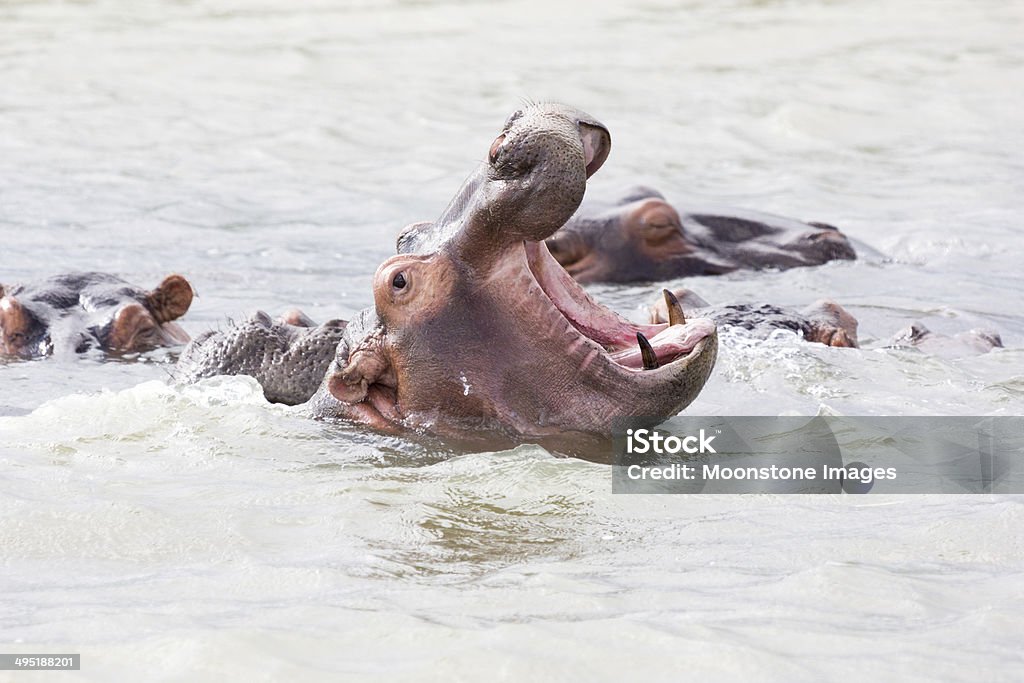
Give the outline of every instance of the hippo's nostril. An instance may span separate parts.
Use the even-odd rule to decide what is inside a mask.
[[[400,290],[406,288],[407,282],[404,273],[400,272],[394,276],[392,283],[393,287]]]

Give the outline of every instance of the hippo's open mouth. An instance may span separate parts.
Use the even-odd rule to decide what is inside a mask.
[[[605,357],[616,365],[631,371],[653,371],[674,372],[673,364],[700,353],[706,340],[715,334],[716,326],[712,321],[702,318],[685,321],[680,308],[674,324],[635,324],[628,322],[612,311],[595,302],[555,259],[544,242],[523,242],[528,268],[536,284],[550,302],[552,310],[577,332],[577,344],[590,344],[602,348]],[[595,348],[584,358],[582,370],[599,356],[599,350]]]

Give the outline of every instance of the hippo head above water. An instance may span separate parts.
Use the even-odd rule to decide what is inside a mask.
[[[511,115],[489,149],[487,161],[468,179],[436,223],[411,225],[399,238],[399,254],[383,262],[372,279],[375,306],[350,323],[312,406],[319,415],[344,417],[388,431],[409,427],[447,436],[506,435],[509,441],[536,440],[573,433],[609,434],[612,418],[635,416],[665,418],[679,412],[695,398],[710,375],[717,353],[717,330],[710,320],[697,318],[680,325],[635,325],[593,301],[552,257],[544,243],[576,211],[584,195],[587,178],[601,166],[610,150],[610,137],[603,125],[584,113],[558,104],[531,105]]]
[[[173,321],[183,315],[189,307],[193,296],[192,288],[181,275],[170,275],[153,290],[148,291],[135,287],[113,275],[92,272],[65,274],[27,285],[0,287],[0,357],[29,359],[48,355],[63,347],[72,352],[83,352],[91,348],[120,353],[147,351],[157,347],[186,343],[189,336]]]
[[[638,186],[613,203],[589,202],[546,242],[555,258],[573,277],[582,282],[619,282],[652,281],[699,275],[715,275],[742,269],[783,269],[824,264],[829,261],[854,259],[856,254],[848,239],[835,227],[821,223],[808,223],[748,210],[713,207],[680,211],[655,190]]]
[[[576,211],[584,195],[587,179],[606,160],[611,144],[607,130],[590,116],[562,105],[539,104],[514,112],[489,148],[486,162],[468,179],[436,222],[411,225],[398,237],[398,253],[381,264],[373,278],[374,305],[348,323],[334,320],[317,327],[295,314],[276,321],[262,313],[225,331],[212,331],[197,337],[181,356],[176,375],[183,382],[219,374],[246,374],[258,379],[268,399],[292,404],[306,402],[315,416],[341,418],[387,431],[434,434],[471,447],[496,447],[535,441],[564,452],[589,453],[611,433],[614,418],[639,417],[656,422],[679,412],[697,396],[713,370],[718,342],[714,322],[699,317],[680,324],[634,325],[594,302],[553,258],[544,242]]]

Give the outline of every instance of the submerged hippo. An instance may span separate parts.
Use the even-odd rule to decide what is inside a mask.
[[[186,279],[179,275],[169,275],[155,289],[148,291],[138,288],[115,276],[105,273],[90,272],[59,275],[31,284],[0,287],[0,357],[29,359],[48,355],[61,348],[80,353],[95,348],[110,352],[141,352],[158,347],[188,343],[188,335],[173,321],[185,314],[191,303],[194,292]]]
[[[987,353],[997,348],[1003,348],[1002,339],[996,331],[989,329],[973,329],[953,335],[946,335],[933,332],[918,321],[898,332],[888,343],[889,348],[915,348],[929,354],[947,358],[957,358]]]
[[[186,383],[217,375],[249,375],[259,380],[268,401],[293,405],[305,403],[320,386],[346,330],[347,321],[333,319],[319,326],[299,311],[292,311],[275,320],[265,313],[258,312],[246,321],[236,324],[228,332],[208,331],[196,337],[181,354],[175,373],[176,380]]]
[[[593,301],[550,254],[544,242],[580,207],[588,177],[600,168],[611,147],[606,127],[586,114],[561,105],[537,103],[510,115],[483,163],[465,183],[436,222],[408,229],[400,239],[401,253],[381,263],[373,279],[374,305],[346,325],[303,329],[267,319],[196,339],[179,361],[183,375],[191,379],[209,374],[246,372],[256,377],[271,395],[290,367],[302,373],[305,353],[289,354],[296,342],[309,345],[319,338],[328,347],[343,326],[342,338],[324,375],[306,387],[315,416],[344,418],[388,432],[411,430],[462,440],[506,445],[527,440],[564,447],[587,435],[608,435],[615,417],[642,416],[656,421],[678,413],[697,396],[710,375],[718,351],[715,323],[698,317],[679,325],[634,325]],[[281,346],[264,341],[271,337],[288,340]]]
[[[764,338],[779,328],[799,333],[805,340],[836,347],[858,348],[857,328],[859,324],[855,317],[834,301],[822,299],[800,311],[769,304],[729,304],[713,306],[688,289],[678,289],[673,291],[663,290],[662,295],[650,309],[650,319],[652,323],[668,322],[675,323],[692,316],[707,317],[722,326],[740,327]]]
[[[721,274],[742,269],[784,269],[822,264],[832,260],[857,258],[853,246],[837,228],[823,223],[806,223],[762,213],[737,209],[718,209],[678,211],[656,190],[641,187],[633,190],[614,203],[588,202],[557,232],[547,239],[547,245],[558,262],[580,283],[652,281],[688,276]]]
[[[687,288],[673,290],[662,290],[662,294],[648,310],[651,323],[669,322],[676,325],[690,316],[706,317],[723,327],[739,327],[765,339],[775,330],[784,329],[798,333],[807,341],[837,347],[858,348],[858,320],[838,303],[824,298],[799,311],[769,304],[734,304],[712,305]],[[898,333],[885,344],[885,348],[913,348],[928,354],[948,358],[955,358],[986,353],[1003,345],[1000,335],[992,329],[974,329],[952,335],[933,333],[920,322],[916,322]]]

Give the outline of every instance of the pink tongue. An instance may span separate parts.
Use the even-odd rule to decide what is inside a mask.
[[[666,364],[683,355],[690,353],[701,340],[711,335],[715,328],[713,323],[707,319],[700,318],[690,320],[684,325],[676,325],[667,328],[648,340],[661,364]],[[643,367],[643,360],[639,346],[634,342],[630,348],[611,354],[611,358],[617,363],[626,367],[637,368]]]
[[[635,325],[625,320],[612,311],[594,302],[588,295],[552,256],[544,242],[526,242],[524,245],[532,272],[546,294],[571,324],[584,335],[611,351],[632,349],[638,352],[635,333],[640,332],[651,340],[668,327],[664,324],[652,325]]]

